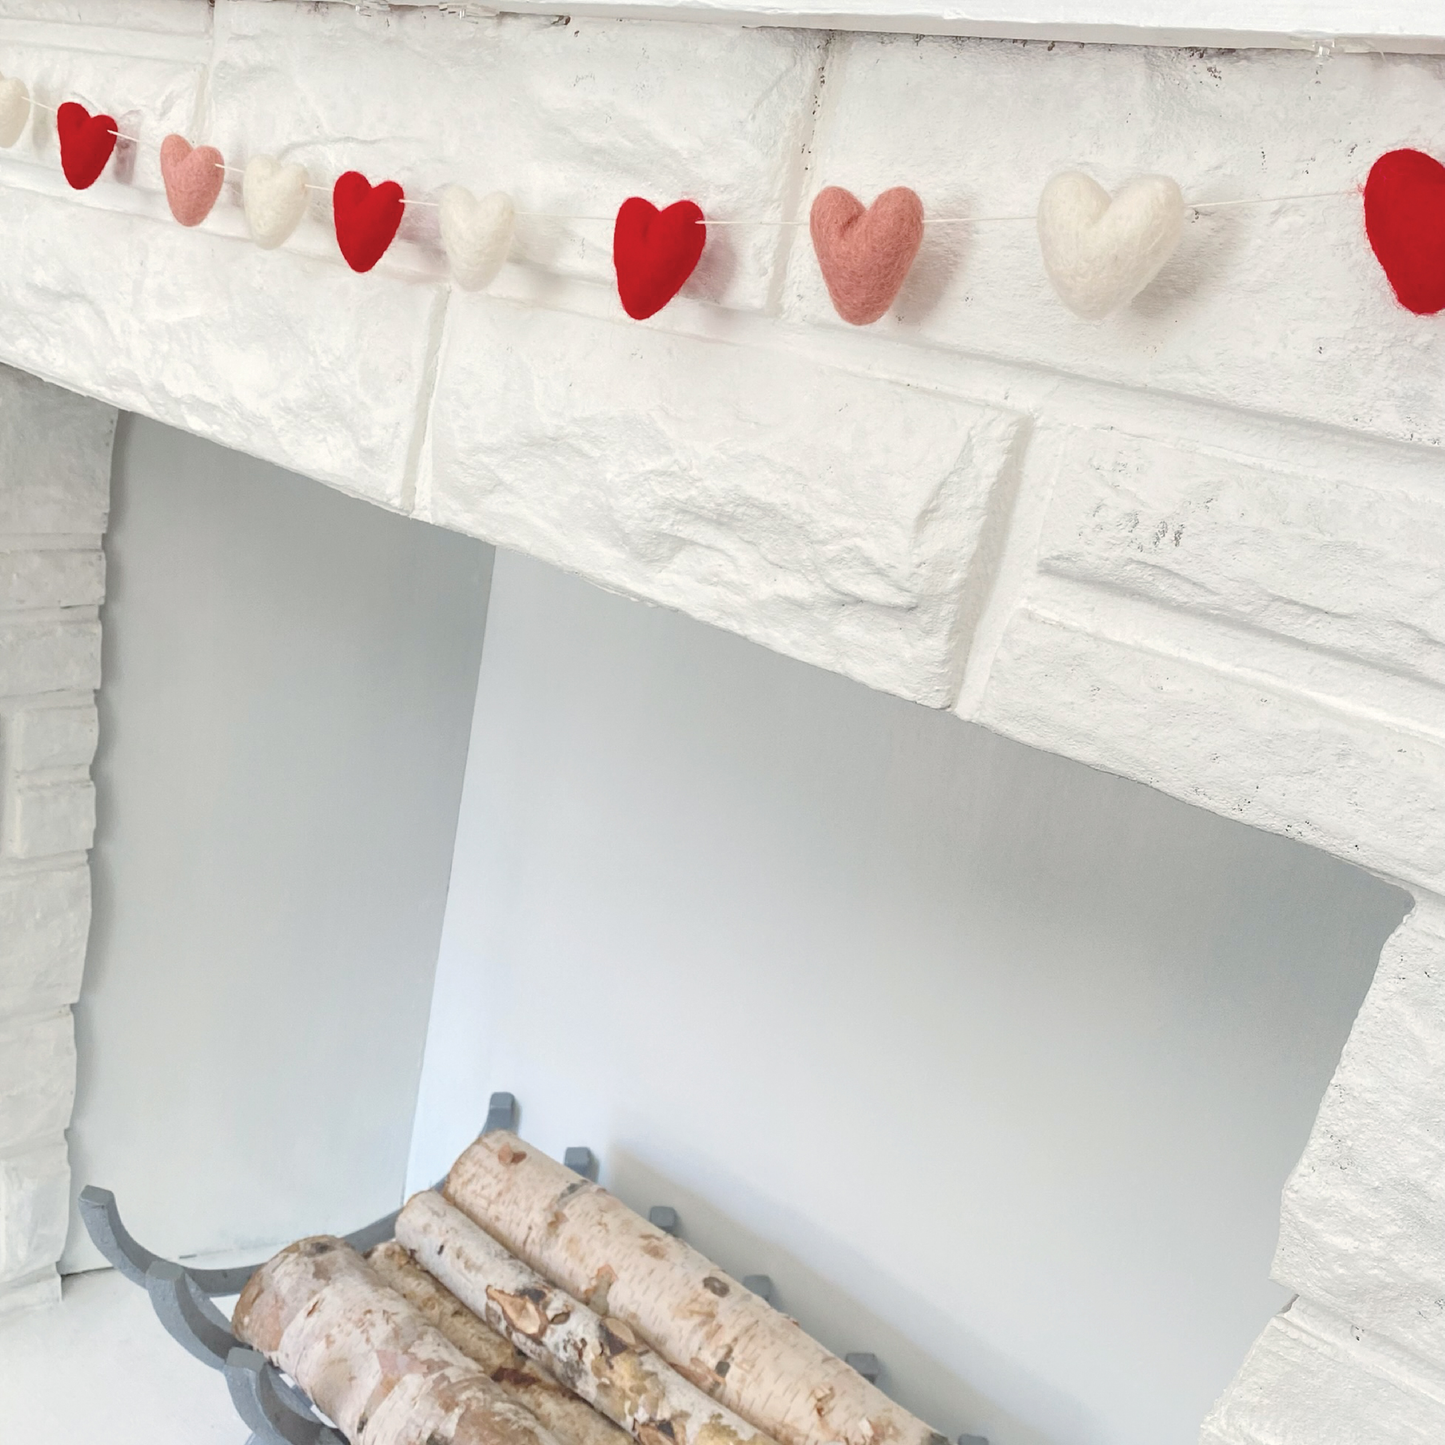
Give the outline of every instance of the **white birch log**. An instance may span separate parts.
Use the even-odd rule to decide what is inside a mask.
[[[366,1258],[383,1282],[402,1296],[464,1354],[482,1368],[491,1380],[525,1407],[565,1445],[631,1445],[631,1437],[535,1363],[490,1326],[415,1261],[403,1245],[394,1240],[375,1247]]]
[[[509,1397],[402,1297],[387,1287],[357,1253],[337,1238],[319,1237],[294,1243],[253,1274],[232,1316],[235,1333],[293,1377],[354,1445],[560,1445],[528,1411]]]
[[[540,1274],[602,1313],[627,1324],[698,1386],[785,1445],[948,1445],[942,1435],[898,1405],[768,1303],[741,1286],[690,1246],[656,1228],[608,1193],[504,1130],[481,1136],[456,1162],[443,1189],[446,1197]]]
[[[423,1266],[500,1333],[644,1445],[774,1445],[768,1438],[678,1374],[620,1321],[604,1318],[555,1288],[434,1191],[425,1191],[409,1200],[397,1219],[396,1236]]]

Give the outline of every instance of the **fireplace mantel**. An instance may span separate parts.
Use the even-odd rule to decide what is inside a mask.
[[[611,588],[680,609],[789,654],[1327,850],[1410,889],[1417,906],[1391,942],[1286,1197],[1276,1275],[1302,1298],[1265,1333],[1204,1431],[1214,1445],[1337,1439],[1445,1439],[1445,454],[1445,332],[1396,306],[1364,242],[1356,196],[1193,215],[1181,251],[1136,305],[1103,324],[1071,320],[1048,291],[1029,226],[931,233],[893,316],[860,332],[832,315],[803,230],[720,229],[683,296],[646,325],[624,319],[611,286],[607,225],[523,219],[513,260],[484,295],[451,289],[427,213],[416,213],[375,273],[354,276],[336,254],[323,204],[279,253],[251,245],[232,190],[196,232],[170,221],[151,150],[82,194],[64,187],[47,117],[0,158],[7,264],[0,273],[0,361],[93,401],[6,378],[0,440],[7,468],[58,408],[84,526],[93,553],[112,408],[127,408],[276,462],[382,506],[531,553]],[[1175,174],[1192,200],[1351,190],[1382,150],[1438,141],[1445,61],[1434,57],[1059,46],[792,29],[283,5],[247,0],[16,0],[0,18],[0,66],[51,105],[71,95],[108,108],[152,144],[174,129],[219,146],[233,165],[262,150],[306,162],[320,180],[357,164],[424,199],[452,180],[511,191],[521,212],[605,215],[626,195],[695,196],[712,217],[798,217],[820,185],[913,185],[933,212],[1027,213],[1053,170],[1084,165],[1110,185],[1142,170]],[[81,803],[93,667],[21,674],[0,647],[7,748],[1,884],[53,891],[57,948],[72,946],[87,904],[73,883],[90,824]],[[82,717],[50,774],[28,774],[8,730],[54,695]],[[42,1289],[55,1205],[59,1093],[47,1098],[26,1288]],[[83,565],[41,611],[67,647],[93,623],[97,580]],[[25,852],[13,819],[67,804],[60,846]],[[11,1012],[27,1019],[68,1000],[20,990]],[[56,530],[41,520],[4,516],[13,537]],[[69,1069],[65,1040],[41,1055]]]

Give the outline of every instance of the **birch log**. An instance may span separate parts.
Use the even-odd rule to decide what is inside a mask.
[[[434,1191],[425,1191],[409,1200],[396,1221],[396,1236],[427,1270],[511,1342],[644,1445],[774,1445],[764,1435],[678,1374],[620,1321],[604,1318],[555,1288]]]
[[[480,1366],[492,1381],[529,1410],[542,1425],[566,1445],[631,1445],[631,1437],[533,1362],[414,1261],[407,1249],[394,1240],[374,1248],[366,1259],[384,1283],[397,1292],[464,1354]]]
[[[698,1386],[785,1445],[947,1445],[942,1435],[892,1401],[793,1322],[736,1282],[690,1246],[654,1227],[613,1196],[504,1130],[482,1135],[455,1163],[445,1186],[445,1196],[535,1270],[598,1311],[627,1324]]]
[[[386,1286],[359,1255],[338,1238],[318,1237],[293,1244],[262,1266],[249,1280],[232,1316],[234,1332],[294,1378],[354,1445],[560,1445],[529,1412],[509,1397],[404,1299]]]

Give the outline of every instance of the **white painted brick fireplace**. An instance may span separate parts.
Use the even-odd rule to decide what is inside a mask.
[[[101,558],[112,407],[128,408],[302,472],[374,503],[539,556],[611,588],[678,608],[785,653],[1334,853],[1410,890],[1416,906],[1390,943],[1285,1198],[1275,1275],[1300,1298],[1269,1326],[1203,1430],[1207,1445],[1445,1440],[1445,367],[1445,324],[1398,308],[1364,242],[1358,199],[1348,196],[1192,215],[1180,251],[1138,303],[1104,324],[1073,320],[1049,293],[1029,225],[931,231],[893,315],[864,332],[836,321],[802,229],[718,229],[684,294],[647,325],[625,320],[610,284],[607,225],[521,220],[513,260],[486,295],[450,289],[429,212],[415,211],[377,271],[357,277],[338,258],[322,206],[280,253],[250,244],[233,190],[195,233],[169,220],[152,151],[80,195],[64,188],[47,115],[0,162],[0,358],[14,368],[0,385],[0,1307],[51,1296],[66,1217],[65,1127],[74,1077],[69,1019],[86,939]],[[1445,57],[1132,48],[548,17],[485,17],[227,0],[3,0],[0,65],[52,105],[70,96],[110,110],[152,144],[176,129],[239,162],[262,150],[306,162],[321,179],[356,165],[426,198],[450,180],[511,191],[521,212],[605,214],[627,195],[697,199],[712,216],[798,218],[819,186],[914,186],[933,213],[1028,213],[1054,170],[1083,166],[1109,186],[1143,170],[1174,174],[1192,200],[1348,190],[1386,148],[1440,145]]]

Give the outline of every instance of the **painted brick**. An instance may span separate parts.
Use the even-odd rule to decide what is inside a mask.
[[[98,622],[36,619],[13,614],[8,618],[0,618],[0,696],[19,696],[63,690],[94,690],[100,682],[100,630]]]
[[[359,276],[329,259],[263,251],[237,235],[185,231],[169,220],[104,213],[33,193],[10,192],[6,204],[15,213],[12,261],[0,275],[0,311],[7,317],[0,344],[4,358],[41,375],[58,376],[112,403],[243,449],[388,506],[401,505],[438,291],[377,273]]]
[[[1302,1157],[1284,1191],[1280,1239],[1273,1272],[1283,1283],[1340,1312],[1362,1327],[1382,1332],[1445,1369],[1445,1177],[1445,903],[1424,896],[1384,949],[1374,983],[1360,1011]]]
[[[87,778],[61,781],[37,782],[23,780],[12,786],[5,801],[4,853],[17,858],[34,859],[62,853],[87,850],[91,846],[95,825],[95,789]]]
[[[1437,1445],[1445,1436],[1445,1392],[1440,1381],[1425,1379],[1412,1363],[1370,1349],[1370,1341],[1348,1327],[1322,1332],[1302,1302],[1271,1321],[1248,1355],[1239,1375],[1205,1422],[1199,1445],[1387,1445]]]
[[[104,531],[108,513],[109,464],[116,417],[112,408],[67,392],[7,367],[0,367],[0,534],[80,534],[98,536]],[[7,244],[15,246],[13,231]],[[19,199],[9,195],[7,205]]]
[[[1266,683],[1145,645],[1110,639],[1028,609],[1011,620],[977,712],[978,721],[1025,742],[1140,780],[1176,796],[1270,831],[1287,834],[1399,879],[1437,888],[1445,882],[1445,745],[1330,708]]]
[[[417,198],[433,198],[444,185],[460,180],[479,194],[505,188],[521,211],[610,217],[622,199],[635,193],[662,203],[693,196],[715,217],[779,216],[796,186],[824,42],[816,32],[650,22],[641,26],[600,19],[505,16],[475,23],[425,10],[365,15],[346,7],[224,3],[217,6],[218,44],[209,95],[212,139],[238,163],[255,151],[282,152],[328,179],[358,164],[374,177],[394,176]],[[715,231],[687,293],[739,307],[759,308],[766,300],[778,245],[776,229],[740,228]],[[561,223],[519,218],[514,256],[529,266],[613,284],[609,221]],[[436,211],[411,211],[403,231],[437,259]]]
[[[1017,416],[952,396],[855,375],[797,358],[483,300],[454,311],[442,361],[421,494],[423,514],[741,633],[783,652],[936,706],[952,699],[968,637],[974,565],[979,559],[1020,427]],[[570,365],[580,355],[591,360],[584,372]]]
[[[1392,468],[1386,452],[1366,476],[1330,475],[1340,462],[1323,447],[1313,471],[1278,468],[1244,457],[1176,446],[1120,432],[1073,432],[1058,474],[1040,556],[1042,570],[1100,584],[1155,602],[1236,622],[1442,684],[1445,672],[1445,458],[1415,459]],[[1390,471],[1406,473],[1390,486]]]
[[[31,1280],[0,1287],[0,1317],[25,1310],[60,1304],[62,1296],[60,1278],[57,1268],[50,1267]]]
[[[58,1261],[69,1221],[68,1202],[70,1176],[65,1141],[56,1140],[14,1156],[0,1158],[0,1284],[32,1274]]]
[[[0,1022],[0,1152],[29,1140],[61,1134],[69,1124],[75,1089],[75,1054],[73,1019],[68,1009],[43,1017]]]
[[[0,609],[41,609],[100,604],[104,594],[104,558],[97,547],[91,550],[0,550]]]
[[[0,1016],[42,1012],[74,1003],[79,993],[90,919],[90,876],[84,865],[55,869],[0,873]]]
[[[1046,180],[1060,169],[1085,169],[1109,189],[1142,172],[1174,175],[1191,201],[1355,190],[1380,152],[1403,145],[1438,149],[1436,117],[1445,107],[1445,57],[1336,55],[1323,68],[1306,52],[1009,43],[859,34],[837,37],[830,55],[807,192],[842,183],[866,199],[889,186],[910,184],[933,215],[1032,216]],[[1101,323],[1075,319],[1056,299],[1043,272],[1033,226],[1026,221],[930,229],[885,335],[1412,440],[1445,440],[1445,355],[1434,333],[1396,303],[1363,237],[1358,195],[1194,215],[1176,256],[1137,301]],[[838,327],[805,238],[790,252],[787,315]]]
[[[57,707],[30,707],[9,715],[5,725],[5,757],[8,768],[16,772],[59,767],[85,767],[92,761],[98,739],[98,714],[93,704]]]

